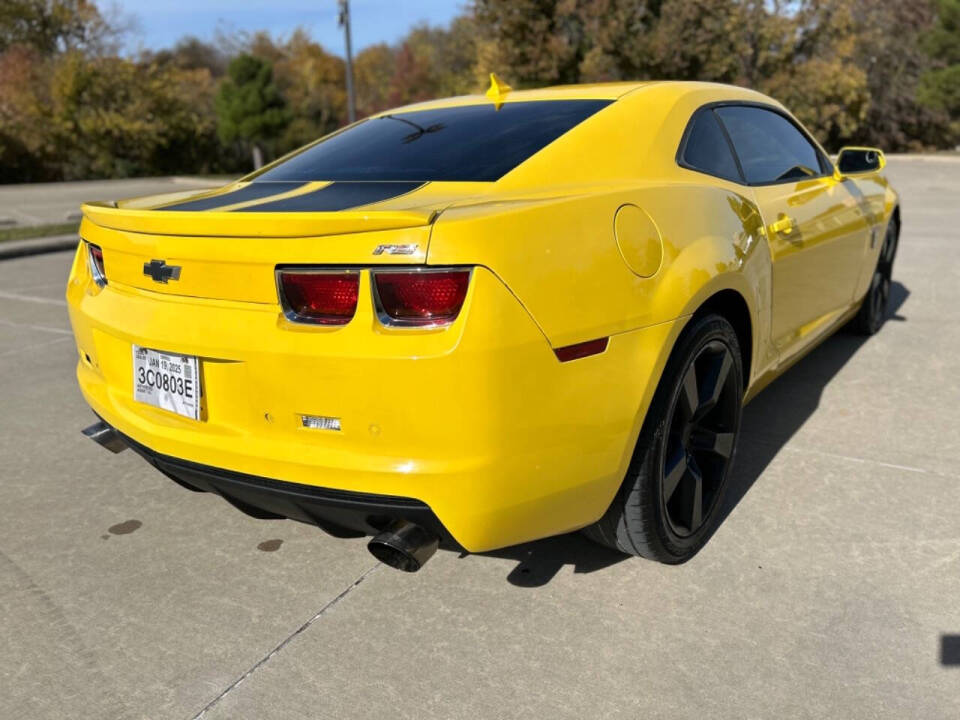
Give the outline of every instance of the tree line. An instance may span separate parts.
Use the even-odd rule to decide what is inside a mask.
[[[424,99],[482,91],[492,70],[516,88],[561,84],[661,78],[717,81],[754,87],[786,103],[831,151],[846,143],[877,145],[893,152],[955,147],[960,140],[960,0],[474,0],[448,27],[416,26],[397,43],[368,46],[354,60],[358,117]],[[187,36],[169,49],[121,55],[122,24],[104,15],[93,0],[4,0],[0,7],[0,182],[25,182],[182,173],[235,173],[248,171],[254,162],[278,156],[346,124],[345,63],[300,29],[281,39],[265,33],[219,35],[210,42]]]

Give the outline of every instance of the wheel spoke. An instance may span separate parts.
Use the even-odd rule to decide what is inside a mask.
[[[734,433],[728,432],[718,432],[702,428],[697,428],[691,434],[690,438],[692,449],[712,453],[728,460],[732,455],[734,440]]]
[[[704,391],[701,398],[701,403],[696,413],[701,417],[717,405],[732,367],[732,356],[724,349],[719,360],[712,362],[707,376],[704,383]]]
[[[689,530],[691,533],[698,529],[702,522],[703,500],[703,478],[699,468],[695,461],[691,461],[688,468],[688,472],[694,481],[694,488],[691,506]]]
[[[684,414],[684,418],[688,420],[694,416],[700,403],[695,364],[692,363],[685,374],[681,391],[681,406]]]
[[[663,491],[664,501],[669,501],[688,469],[686,453],[681,448],[669,464],[665,471]]]

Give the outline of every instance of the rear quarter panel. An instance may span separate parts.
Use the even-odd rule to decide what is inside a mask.
[[[769,309],[769,257],[759,213],[752,200],[722,181],[693,183],[643,184],[582,188],[578,191],[512,198],[444,211],[435,225],[428,253],[429,264],[479,264],[495,272],[518,298],[555,347],[627,332],[691,315],[711,294],[730,288],[743,295],[754,319],[754,337],[767,337]],[[649,214],[659,232],[662,256],[659,270],[649,278],[632,273],[618,248],[613,223],[618,208],[631,203]],[[768,359],[761,347],[760,366]]]

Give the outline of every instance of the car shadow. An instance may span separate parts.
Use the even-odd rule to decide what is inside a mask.
[[[840,331],[826,340],[763,391],[744,408],[741,437],[725,503],[721,509],[718,530],[783,447],[817,409],[824,388],[869,338]],[[507,582],[520,587],[538,587],[546,585],[567,565],[572,565],[574,574],[594,572],[632,558],[594,543],[578,533],[571,533],[502,549],[478,555],[514,560],[517,564],[507,575]],[[886,321],[906,321],[899,311],[911,292],[903,285],[895,280],[891,286]]]

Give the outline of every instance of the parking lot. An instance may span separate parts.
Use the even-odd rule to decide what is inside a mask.
[[[221,184],[224,180],[190,177],[157,177],[98,181],[0,185],[0,225],[38,225],[59,223],[79,219],[81,203],[91,200],[112,200],[147,195],[202,189]]]
[[[74,384],[76,355],[62,298],[70,252],[0,261],[0,718],[53,718],[713,718],[776,717],[956,718],[960,700],[960,524],[960,158],[890,158],[889,173],[902,195],[903,228],[888,323],[873,339],[838,334],[818,348],[747,406],[727,517],[707,547],[685,566],[669,567],[613,554],[574,534],[479,556],[441,551],[419,574],[407,575],[377,564],[361,540],[339,540],[307,525],[250,519],[214,496],[186,492],[129,451],[113,457],[78,432],[94,420]]]

